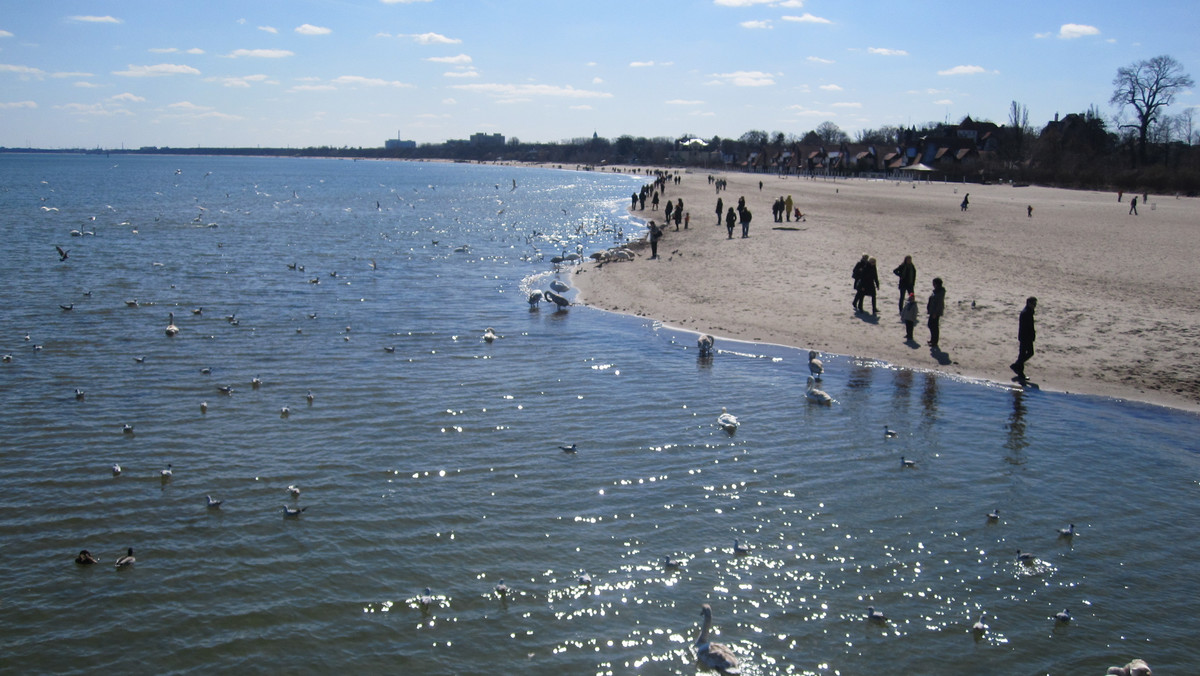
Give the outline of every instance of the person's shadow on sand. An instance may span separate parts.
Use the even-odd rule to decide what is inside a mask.
[[[917,349],[920,347],[920,343],[913,338],[906,339],[904,344],[911,349]]]
[[[939,349],[931,346],[930,351],[931,356],[942,366],[949,366],[952,362],[949,354]]]
[[[869,313],[865,311],[855,309],[855,317],[864,322],[878,325],[879,321],[879,316],[874,313]]]

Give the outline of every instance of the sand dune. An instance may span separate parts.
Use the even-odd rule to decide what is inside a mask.
[[[855,180],[817,180],[736,173],[714,174],[729,181],[721,196],[727,208],[744,195],[754,215],[749,238],[728,240],[714,213],[717,194],[701,170],[666,188],[666,199],[683,198],[692,226],[676,233],[672,224],[660,244],[660,261],[641,254],[633,262],[583,266],[573,277],[584,302],[601,308],[659,319],[669,325],[725,337],[789,345],[1009,383],[1017,348],[1017,320],[1027,295],[1038,297],[1036,354],[1026,367],[1030,379],[1044,389],[1103,395],[1200,411],[1200,278],[1195,257],[1200,248],[1200,202],[1153,194],[1137,216],[1128,214],[1130,194],[1119,204],[1116,193],[995,185]],[[897,278],[891,271],[911,254],[918,271],[916,294],[922,310],[915,334],[920,345],[906,344],[898,312]],[[878,316],[853,312],[851,269],[864,252],[877,258],[881,285]],[[935,275],[947,286],[946,313],[941,322],[940,355],[926,347],[925,304]],[[789,194],[806,216],[806,221],[773,223],[770,203]],[[661,221],[663,214],[648,205],[635,216]],[[958,205],[970,192],[970,209],[963,213]]]

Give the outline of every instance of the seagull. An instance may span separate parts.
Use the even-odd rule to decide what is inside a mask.
[[[207,505],[208,509],[219,509],[224,501],[222,500],[217,500],[213,499],[211,495],[206,495]]]
[[[295,485],[290,485],[286,488],[288,492],[293,499],[298,498],[301,492],[300,488]]]
[[[134,427],[130,424],[124,424],[122,428],[122,433],[132,435],[134,432]]]
[[[307,506],[301,508],[297,508],[289,507],[286,503],[283,507],[284,516],[293,518],[298,517],[307,509]]]
[[[510,588],[506,585],[503,579],[500,579],[493,589],[495,593],[502,597],[506,596],[510,592]]]
[[[60,262],[68,259],[68,251],[63,249],[61,246],[56,245],[56,249],[60,257]]]
[[[111,468],[112,476],[116,477],[122,473],[122,467],[118,464],[114,463]]]
[[[290,414],[290,410],[287,406],[281,407],[280,416],[282,418],[288,418]]]
[[[991,512],[986,515],[986,517],[989,522],[993,522],[998,521],[1000,517],[998,508]]]
[[[1073,523],[1067,528],[1058,529],[1058,536],[1061,538],[1072,538],[1075,534],[1075,526]]]
[[[900,459],[902,468],[916,468],[916,462],[911,460],[907,460],[902,455]]]
[[[83,401],[86,397],[86,393],[81,389],[75,389],[75,399],[79,401]]]
[[[735,538],[733,548],[733,553],[736,555],[743,555],[748,554],[750,550],[749,546],[741,544],[740,540]]]
[[[171,480],[173,476],[172,465],[168,464],[167,468],[160,471],[160,477],[163,482],[166,482]]]
[[[898,436],[897,432],[891,429],[886,425],[884,427],[884,438],[895,438]]]
[[[885,614],[880,611],[877,611],[874,606],[869,606],[867,609],[866,617],[868,621],[879,623],[886,623],[888,619]]]
[[[810,373],[817,381],[821,380],[821,376],[823,373],[823,363],[818,359],[819,353],[814,350],[810,350],[808,355],[809,357],[809,367]]]
[[[710,641],[708,636],[712,626],[712,610],[710,604],[702,604],[701,613],[704,618],[702,627],[695,643],[698,661],[708,668],[724,674],[739,674],[740,672],[736,655],[726,645]]]
[[[583,572],[578,575],[577,581],[580,586],[591,586],[593,582],[591,576],[587,572]]]
[[[1054,618],[1057,623],[1061,623],[1065,624],[1070,622],[1072,618],[1068,610],[1064,608],[1064,610],[1055,614]]]
[[[722,406],[722,412],[718,417],[717,424],[728,433],[733,434],[741,424],[735,415],[728,413],[726,408]]]
[[[208,409],[208,404],[205,400],[200,403],[200,410],[202,414],[206,414]]]
[[[488,327],[483,334],[482,338],[485,342],[492,343],[497,337],[494,331],[491,327]]]
[[[117,568],[125,568],[133,565],[136,560],[133,554],[133,548],[129,547],[127,550],[127,554],[118,558],[115,563]]]
[[[564,446],[560,445],[559,447],[563,452],[570,453],[577,453],[577,444],[573,443],[568,446]]]
[[[973,624],[972,629],[974,633],[981,634],[985,633],[988,629],[988,625],[984,622],[984,618],[986,613],[981,611],[980,617],[978,621]]]

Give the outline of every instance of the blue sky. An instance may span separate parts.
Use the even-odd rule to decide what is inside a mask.
[[[1013,99],[1026,105],[1037,128],[1057,113],[1082,112],[1095,103],[1106,115],[1116,68],[1167,53],[1200,80],[1200,10],[1194,0],[986,2],[850,0],[351,0],[58,1],[0,0],[0,146],[70,147],[207,146],[381,146],[388,137],[430,142],[496,132],[525,141],[559,141],[592,135],[737,137],[749,130],[802,134],[829,119],[851,134],[860,129],[976,117],[1004,124]],[[1200,104],[1200,96],[1193,90],[1180,95],[1172,111]]]

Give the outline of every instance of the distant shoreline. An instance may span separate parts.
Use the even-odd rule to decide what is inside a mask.
[[[1200,280],[1192,272],[1191,252],[1200,247],[1200,202],[1152,195],[1137,217],[1129,214],[1129,195],[1118,205],[1116,193],[1002,185],[850,179],[825,180],[755,174],[710,172],[728,181],[728,190],[718,195],[707,181],[708,171],[685,172],[680,186],[668,185],[664,199],[683,199],[692,224],[678,233],[671,224],[660,244],[660,261],[641,254],[633,262],[583,265],[571,276],[583,302],[610,311],[658,319],[673,327],[717,336],[882,360],[902,368],[929,369],[1011,386],[1009,365],[1017,354],[1017,317],[1027,295],[1039,296],[1037,353],[1026,368],[1031,380],[1044,389],[1140,401],[1195,412],[1200,410]],[[921,310],[916,329],[917,345],[904,343],[894,268],[910,253],[918,269],[916,293]],[[878,315],[853,313],[850,269],[864,252],[876,257],[881,284]],[[940,355],[927,348],[925,305],[933,276],[944,278],[948,291]],[[727,239],[725,228],[716,226],[714,206],[719,195],[728,209],[743,194],[753,215],[749,239]],[[771,202],[789,194],[807,217],[801,222],[772,222]],[[664,211],[647,208],[629,212],[636,218],[662,222]],[[958,204],[969,191],[971,207],[963,213]],[[650,172],[644,167],[618,167],[619,171]]]

